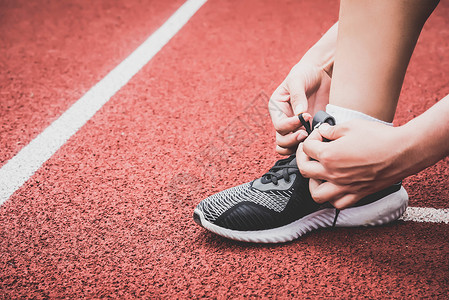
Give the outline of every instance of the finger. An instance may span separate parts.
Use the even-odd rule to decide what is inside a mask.
[[[304,143],[300,143],[298,147],[296,154],[298,167],[302,175],[307,178],[312,178],[324,180],[328,180],[327,172],[325,168],[321,164],[320,162],[313,160],[304,152],[303,147]]]
[[[273,123],[276,129],[278,126],[282,132],[282,128],[284,120],[295,116],[289,100],[290,100],[290,96],[286,88],[285,82],[283,82],[275,91],[271,97],[268,104],[269,112]],[[292,119],[290,121],[296,122],[291,128],[287,128],[287,133],[295,130],[295,128],[299,128],[299,124],[301,123],[296,120]],[[280,132],[284,135],[286,133]]]
[[[313,130],[308,140],[314,140],[323,141],[323,139],[319,131],[317,130]]]
[[[317,202],[317,203],[321,203],[322,202],[318,202],[313,196],[313,195],[318,188],[321,183],[322,185],[323,181],[321,180],[319,180],[311,178],[309,180],[309,190],[313,200]]]
[[[297,131],[301,126],[301,123],[297,116],[290,117],[286,117],[284,114],[284,117],[276,119],[272,118],[274,127],[277,132],[282,135],[285,135],[289,133]]]
[[[323,181],[321,180],[319,180],[311,178],[309,180],[309,189],[312,195],[312,191],[315,191],[318,187],[319,185],[323,183]]]
[[[297,164],[301,172],[301,166],[302,166],[310,161],[310,158],[304,153],[303,148],[303,143],[300,143],[298,147],[296,152],[296,156]]]
[[[320,126],[318,131],[321,136],[329,140],[335,140],[344,136],[348,128],[344,125],[340,125],[330,126],[329,124],[325,123]]]
[[[299,131],[300,133],[297,138],[298,142],[302,142],[308,137],[308,133],[304,130],[301,130]]]
[[[347,194],[343,196],[336,200],[331,200],[330,203],[336,208],[342,210],[346,208],[350,207],[357,203],[362,197],[362,196],[355,194]]]
[[[303,130],[300,130],[286,135],[282,135],[277,132],[276,133],[276,144],[283,148],[289,148],[296,147],[299,143],[299,142],[303,140],[307,137],[307,133]]]
[[[314,179],[310,179],[309,184],[311,195],[314,200],[318,203],[323,203],[339,199],[345,195],[346,190],[346,186],[337,185],[330,182],[324,182]]]
[[[295,115],[289,101],[290,97],[288,94],[284,95],[281,95],[273,94],[268,103],[268,106],[271,117],[275,120],[286,117],[291,117]]]
[[[283,148],[278,145],[276,145],[276,152],[281,155],[289,155],[293,154],[296,150],[295,148]]]
[[[327,143],[322,141],[321,139],[321,135],[314,130],[304,142],[303,149],[306,155],[314,159],[319,161],[320,159],[321,154],[325,151],[328,146],[328,144]]]
[[[286,81],[286,85],[290,95],[290,102],[294,112],[297,115],[301,113],[306,112],[308,108],[308,102],[305,89],[306,89],[304,81],[302,77],[294,76],[289,76]]]

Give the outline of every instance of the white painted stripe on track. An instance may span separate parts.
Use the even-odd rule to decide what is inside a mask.
[[[48,127],[19,152],[0,169],[0,206],[17,190],[74,134],[118,91],[162,49],[170,40],[208,0],[188,0],[157,30],[131,54],[110,72]]]
[[[422,208],[420,207],[408,207],[405,213],[400,219],[404,221],[424,222],[441,223],[449,224],[449,209]]]

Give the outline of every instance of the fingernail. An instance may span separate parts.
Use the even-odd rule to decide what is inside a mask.
[[[305,113],[304,112],[303,117],[305,121],[309,121],[313,118],[312,117],[309,113]]]

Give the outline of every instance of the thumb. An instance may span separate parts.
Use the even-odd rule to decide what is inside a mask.
[[[293,83],[291,80],[287,86],[290,96],[290,102],[294,113],[297,115],[301,113],[307,112],[308,106],[308,101],[305,92],[305,85],[304,85],[302,80],[298,80],[296,79]]]
[[[329,124],[325,123],[318,127],[320,133],[322,137],[327,139],[330,140],[335,140],[340,138],[344,135],[346,131],[344,126],[339,125],[331,126]]]

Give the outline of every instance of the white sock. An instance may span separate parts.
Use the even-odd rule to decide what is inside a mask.
[[[386,125],[393,126],[393,123],[386,122],[373,117],[368,115],[364,113],[349,109],[334,105],[330,104],[329,103],[326,107],[326,112],[335,118],[337,124],[338,124],[349,121],[355,119],[360,119],[379,122]]]

